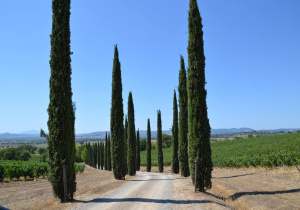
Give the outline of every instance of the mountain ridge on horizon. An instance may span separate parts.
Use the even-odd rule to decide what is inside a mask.
[[[289,128],[269,129],[255,129],[244,127],[240,127],[242,128],[222,128],[216,129],[212,128],[211,130],[211,134],[216,134],[235,133],[241,132],[258,131],[264,130],[271,131],[295,131],[300,130],[300,128]],[[40,131],[32,129],[30,130],[18,133],[10,133],[8,132],[0,133],[0,137],[3,135],[9,135],[13,136],[20,135],[31,135],[35,136],[40,134]],[[88,136],[101,135],[106,133],[110,133],[110,131],[94,131],[96,132],[84,133],[76,134],[76,136],[81,136],[90,135]],[[171,130],[162,130],[163,133],[167,134],[171,134]],[[147,131],[145,130],[140,130],[139,129],[140,133],[143,133]],[[153,133],[156,133],[156,131],[151,131],[151,135]]]

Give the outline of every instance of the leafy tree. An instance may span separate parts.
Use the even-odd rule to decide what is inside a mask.
[[[132,96],[132,94],[133,93],[129,92],[128,101],[128,139],[127,144],[128,148],[127,155],[127,160],[128,172],[130,176],[132,176],[136,174],[136,143],[135,126],[134,107]]]
[[[113,171],[115,179],[119,179],[120,180],[125,178],[125,174],[123,170],[124,152],[124,147],[123,124],[123,120],[124,116],[123,109],[122,88],[121,73],[121,66],[119,60],[118,50],[117,45],[115,45],[114,58],[113,62],[112,83],[112,90],[111,113],[110,117],[111,137],[111,151],[112,155]]]
[[[80,145],[83,145],[84,143],[84,141],[82,139],[80,142]]]
[[[182,56],[180,56],[180,66],[181,66],[179,74],[179,84],[178,88],[179,96],[179,110],[180,108],[179,117],[179,147],[178,152],[179,150],[179,156],[180,166],[181,176],[187,177],[190,175],[189,172],[188,151],[188,137],[187,139],[188,131],[188,105],[187,84],[186,72],[185,67],[184,60]]]
[[[178,174],[179,172],[179,168],[178,151],[178,113],[177,102],[176,93],[174,89],[173,109],[173,118],[172,135],[172,167],[173,173]]]
[[[157,138],[158,154],[158,169],[161,174],[163,171],[163,160],[162,143],[162,127],[161,116],[161,112],[159,109],[157,112]]]
[[[210,140],[210,132],[211,130],[207,114],[207,109],[206,98],[207,92],[205,88],[205,60],[203,42],[202,20],[201,18],[196,0],[190,0],[189,7],[189,15],[188,19],[189,25],[189,35],[187,51],[188,49],[188,62],[189,64],[188,75],[188,138],[189,164],[191,176],[194,185],[195,165],[194,161],[197,161],[197,179],[196,188],[199,188],[199,191],[203,192],[207,189],[211,188],[212,184],[211,180],[212,166]]]
[[[29,160],[31,156],[29,151],[26,150],[22,152],[20,156],[20,160],[27,161]]]
[[[39,148],[38,151],[39,154],[41,155],[47,152],[47,148]]]
[[[163,148],[170,148],[172,144],[172,135],[164,134],[162,134],[162,142]]]
[[[140,143],[139,132],[139,128],[137,132],[136,143],[136,170],[139,171],[140,169]]]
[[[152,147],[151,142],[151,133],[150,120],[148,117],[147,126],[147,172],[150,172],[151,170],[151,145]]]

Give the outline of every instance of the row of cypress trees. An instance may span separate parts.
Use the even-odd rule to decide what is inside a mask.
[[[72,70],[71,71],[70,28],[70,0],[52,0],[52,22],[51,45],[50,66],[51,70],[50,85],[50,102],[47,110],[49,117],[47,122],[49,133],[47,140],[49,151],[49,181],[51,182],[54,195],[61,199],[61,201],[73,200],[73,196],[76,189],[76,178],[74,165],[75,159],[75,105],[72,100],[71,76]],[[207,92],[205,88],[205,60],[203,42],[202,20],[198,8],[197,0],[190,0],[189,7],[189,15],[188,20],[189,24],[188,53],[188,66],[187,94],[188,98],[187,103],[187,112],[185,108],[186,102],[181,97],[183,88],[179,87],[179,103],[180,109],[179,124],[179,161],[182,175],[188,175],[186,160],[186,134],[188,134],[188,148],[189,170],[194,184],[195,160],[197,164],[197,181],[196,186],[201,192],[207,188],[211,188],[211,177],[212,167],[210,141],[210,126],[207,114],[207,109],[206,98]],[[124,179],[127,172],[131,175],[135,174],[137,164],[136,145],[135,132],[133,102],[132,103],[132,113],[127,113],[130,120],[128,123],[128,130],[124,128],[123,123],[124,118],[122,92],[121,72],[117,46],[115,46],[114,59],[113,63],[111,113],[110,115],[111,147],[112,159],[111,159],[114,175],[116,179]],[[103,145],[97,144],[99,146],[90,147],[89,152],[98,155],[89,157],[89,162],[95,166],[95,162],[103,165],[105,149]],[[163,158],[161,136],[161,113],[158,109],[158,123],[157,121],[159,171],[163,173]],[[177,141],[177,136],[176,120],[174,119],[172,131],[174,132],[173,139],[173,170],[178,172],[178,159],[176,155],[177,150],[175,145]],[[150,131],[150,121],[148,118],[147,135],[147,152],[151,147],[151,137],[148,136],[148,128]],[[151,155],[147,154],[147,171],[151,169],[151,159]],[[63,169],[66,170],[67,185],[63,185]],[[188,112],[188,127],[185,118]],[[174,113],[174,118],[176,118],[176,108],[173,109]],[[124,135],[125,130],[129,133]],[[130,91],[129,96],[133,97]],[[174,102],[176,97],[174,93]],[[67,191],[67,195],[63,194]]]
[[[132,92],[129,92],[128,101],[128,109],[124,124],[123,125],[124,115],[123,107],[122,88],[121,65],[119,59],[119,54],[117,45],[115,45],[114,54],[113,66],[112,79],[112,92],[111,103],[110,124],[112,147],[111,147],[113,167],[113,171],[115,179],[125,179],[125,175],[128,174],[132,176],[136,174],[136,171],[140,170],[140,148],[139,129],[136,134],[135,125],[134,105],[133,101]]]
[[[179,106],[180,110],[179,119],[179,131],[178,128],[178,115],[176,93],[174,89],[173,112],[172,141],[172,171],[175,173],[179,173],[179,165],[180,167],[181,175],[185,177],[191,175],[192,181],[201,192],[212,187],[211,179],[212,167],[210,140],[210,132],[211,130],[207,113],[207,109],[206,98],[207,92],[205,88],[205,62],[202,25],[202,21],[198,7],[197,0],[190,0],[189,9],[189,15],[188,20],[189,24],[188,53],[188,78],[186,74],[183,56],[180,57],[179,87],[178,85],[179,99]],[[178,140],[178,133],[179,135],[179,143]],[[196,164],[197,169],[194,168]],[[195,177],[197,181],[195,184]]]
[[[87,154],[86,158],[85,163],[95,168],[99,168],[98,169],[111,171],[112,170],[111,157],[110,140],[110,136],[106,134],[105,142],[98,142],[91,145],[92,144],[88,143],[86,145]]]

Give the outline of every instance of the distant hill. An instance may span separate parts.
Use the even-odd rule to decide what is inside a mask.
[[[30,130],[28,131],[27,131],[19,133],[20,134],[22,135],[23,134],[38,135],[40,134],[40,131],[36,130]]]
[[[39,135],[39,131],[35,130],[30,130],[18,134],[4,133],[0,134],[0,141],[42,141],[46,139],[40,137]],[[211,134],[216,136],[220,134],[234,134],[240,133],[255,132],[255,130],[250,128],[232,128],[228,129],[211,129]],[[82,140],[86,139],[95,140],[105,139],[105,135],[107,131],[98,131],[96,132],[89,133],[83,134],[76,134],[76,140]],[[281,129],[275,129],[261,130],[256,132],[266,132],[270,134],[275,133],[280,131],[285,132],[289,132],[287,131],[294,132],[300,130],[300,128],[285,128]],[[145,130],[140,130],[140,138],[146,138],[147,136],[147,131]],[[157,136],[157,132],[155,131],[151,131],[151,138],[156,140]],[[163,130],[162,133],[165,134],[171,135],[172,134],[171,130]],[[218,138],[216,137],[211,137],[214,138]]]
[[[232,133],[236,133],[245,132],[254,131],[254,129],[248,128],[231,128],[229,129],[211,129],[211,133],[214,134],[221,134]]]

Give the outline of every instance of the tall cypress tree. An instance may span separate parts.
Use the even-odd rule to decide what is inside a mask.
[[[150,172],[151,170],[151,133],[150,120],[148,117],[147,126],[147,147],[146,145],[147,153],[147,172]]]
[[[189,172],[188,151],[188,140],[187,136],[188,132],[188,99],[187,90],[186,77],[186,73],[184,61],[183,57],[181,55],[180,60],[180,66],[181,66],[179,74],[179,84],[178,88],[179,96],[179,110],[180,108],[179,117],[179,147],[178,152],[179,150],[179,156],[180,166],[181,176],[187,177],[190,175]]]
[[[110,117],[111,137],[111,151],[112,155],[113,171],[115,179],[120,179],[118,180],[124,179],[125,175],[123,171],[124,147],[123,124],[124,113],[123,110],[122,87],[121,74],[121,65],[119,61],[119,58],[117,45],[115,45],[114,58],[113,62],[112,85],[112,90],[111,113]]]
[[[92,146],[94,146],[94,168],[97,168],[98,160],[97,162],[98,158],[98,151],[99,153],[97,145],[99,144],[99,141],[98,144],[96,143]]]
[[[162,125],[161,116],[161,112],[159,109],[157,112],[157,138],[158,160],[158,168],[159,172],[163,173],[163,159],[162,142]]]
[[[107,152],[108,144],[107,138],[107,134],[106,132],[105,141],[105,151],[104,155],[105,153],[104,160],[104,164],[105,170],[108,170],[108,150]]]
[[[112,170],[112,166],[111,151],[111,146],[110,133],[108,136],[108,170],[111,171]]]
[[[207,114],[207,109],[206,98],[207,92],[205,88],[205,62],[202,25],[202,21],[196,0],[190,0],[189,9],[189,15],[188,19],[189,23],[189,37],[187,51],[188,49],[188,61],[189,65],[188,74],[188,137],[189,165],[193,184],[195,177],[195,166],[194,161],[197,161],[197,179],[196,187],[199,188],[199,191],[203,192],[207,189],[211,188],[212,184],[211,180],[212,166],[210,140],[210,132],[211,130]]]
[[[128,100],[128,134],[127,149],[128,147],[127,154],[127,160],[128,172],[130,176],[132,176],[136,174],[136,144],[135,125],[134,108],[131,90],[129,93]]]
[[[128,147],[128,118],[126,114],[125,116],[124,131],[124,151],[123,166],[123,172],[126,174],[128,174],[127,158],[128,154],[127,155]]]
[[[172,136],[172,167],[173,173],[177,174],[179,173],[179,169],[178,152],[178,113],[177,102],[176,93],[174,89],[173,107],[173,119]]]
[[[73,195],[76,190],[76,178],[74,165],[75,159],[75,131],[74,127],[75,123],[75,107],[72,101],[71,73],[70,28],[70,0],[63,1],[57,0],[52,0],[52,24],[51,45],[50,66],[51,70],[50,85],[50,102],[47,110],[49,117],[47,121],[49,133],[48,139],[49,157],[49,163],[50,169],[48,178],[52,185],[54,195],[64,201],[63,165],[66,164],[67,184],[67,200],[73,200]]]
[[[102,141],[100,144],[100,150],[101,160],[100,164],[101,166],[101,170],[103,170],[104,166],[104,145]]]
[[[139,128],[137,132],[136,143],[136,170],[139,171],[140,169],[140,141],[139,132]]]

